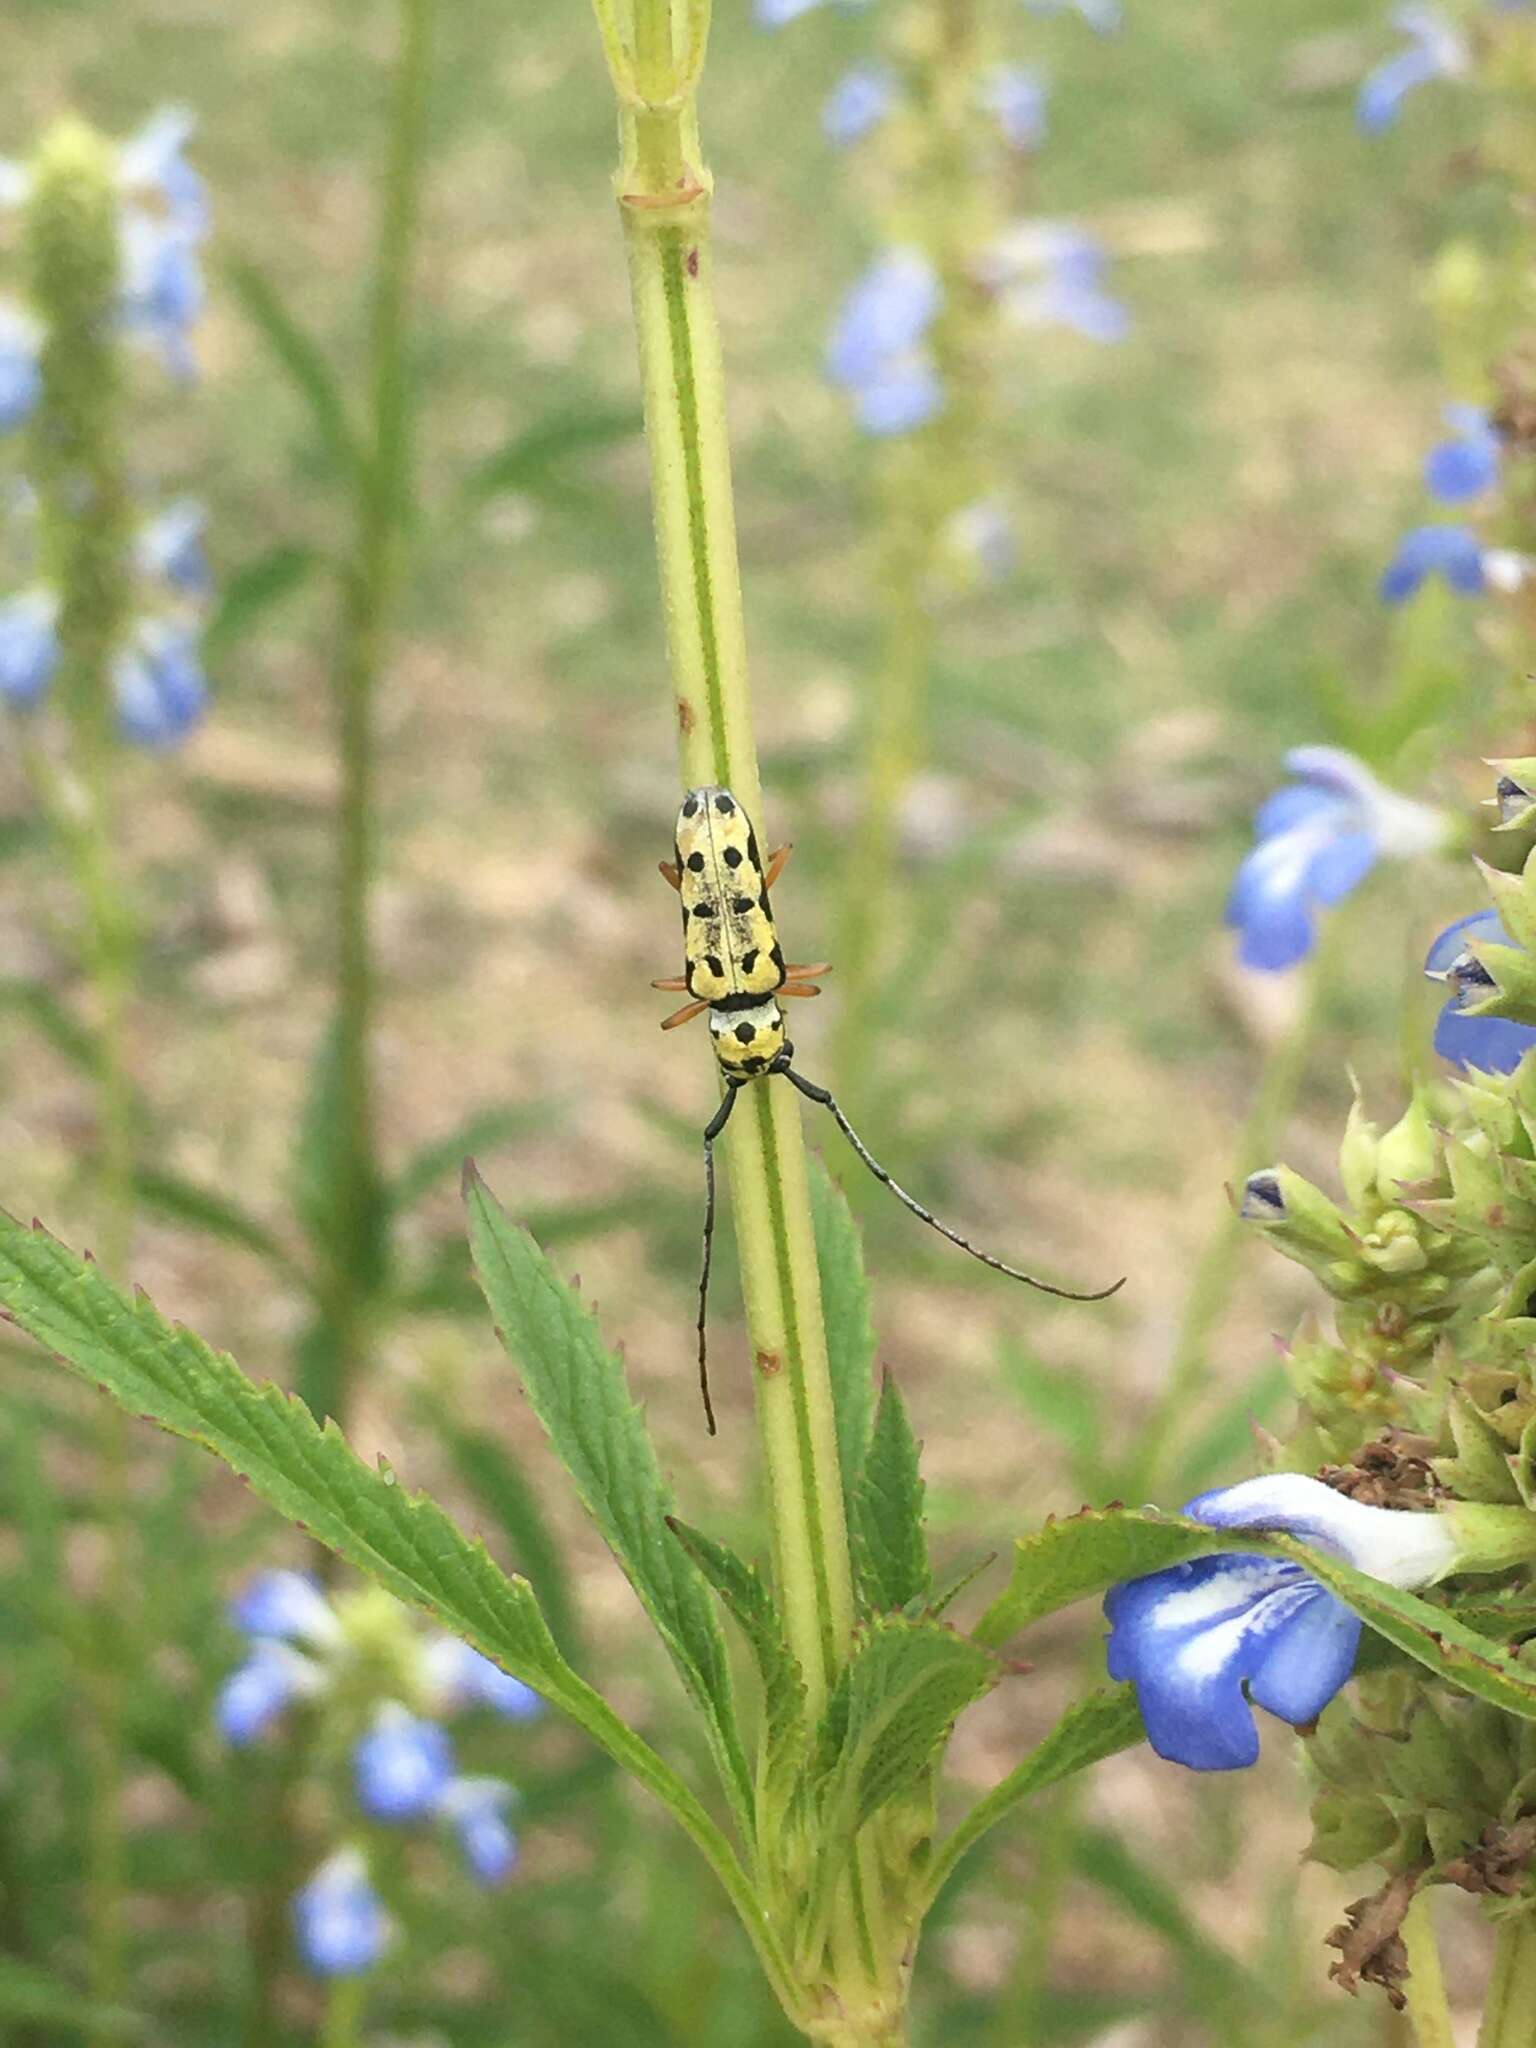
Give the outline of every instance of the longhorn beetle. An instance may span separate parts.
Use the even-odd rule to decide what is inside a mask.
[[[740,1090],[757,1078],[780,1074],[810,1101],[827,1109],[862,1162],[915,1216],[986,1266],[1047,1294],[1070,1300],[1097,1301],[1114,1294],[1124,1281],[1094,1292],[1074,1293],[1018,1270],[968,1242],[902,1188],[864,1146],[831,1093],[796,1072],[780,1001],[820,994],[814,977],[830,971],[828,964],[786,964],[773,919],[768,892],[783,870],[792,848],[782,845],[762,864],[755,832],[738,799],[727,789],[710,786],[688,790],[677,817],[674,862],[660,862],[660,872],[681,898],[686,974],[652,982],[656,989],[687,993],[690,1000],[661,1023],[669,1031],[708,1011],[713,1048],[726,1091],[703,1135],[706,1193],[697,1325],[700,1384],[709,1434],[717,1433],[707,1376],[707,1307],[716,1207],[714,1144],[729,1120]]]

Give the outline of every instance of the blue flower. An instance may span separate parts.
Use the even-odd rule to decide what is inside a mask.
[[[417,1717],[396,1704],[381,1707],[371,1730],[356,1743],[353,1754],[354,1781],[360,1806],[375,1819],[406,1823],[431,1813],[454,1776],[453,1748],[447,1733],[434,1722]]]
[[[41,374],[39,360],[39,332],[34,322],[12,305],[0,300],[0,433],[8,432],[23,423],[34,409],[41,394]]]
[[[113,675],[120,732],[131,742],[156,749],[174,746],[198,723],[206,707],[207,687],[194,628],[182,621],[148,620],[139,623],[130,646],[115,660]]]
[[[57,632],[58,600],[52,592],[39,588],[23,592],[0,604],[0,699],[17,710],[32,708],[42,699],[56,670],[59,657]]]
[[[1062,12],[1069,6],[1098,34],[1108,34],[1118,30],[1123,21],[1123,8],[1120,0],[1026,0],[1026,4],[1037,14],[1054,14]]]
[[[1394,123],[1408,93],[1436,77],[1453,78],[1467,74],[1471,56],[1465,39],[1454,24],[1431,5],[1407,5],[1396,9],[1391,20],[1408,41],[1403,49],[1374,69],[1362,83],[1357,102],[1357,124],[1368,134],[1377,134]]]
[[[864,138],[885,119],[895,101],[895,80],[887,66],[866,63],[850,69],[839,81],[823,105],[821,118],[823,131],[829,142],[838,147],[848,146]]]
[[[378,1963],[389,1943],[391,1928],[381,1899],[369,1880],[366,1864],[359,1850],[349,1848],[338,1851],[322,1864],[291,1902],[299,1948],[309,1970],[324,1978],[364,1975]]]
[[[1460,403],[1444,407],[1443,420],[1453,429],[1452,436],[1431,450],[1424,464],[1425,483],[1432,494],[1444,502],[1460,502],[1480,496],[1498,481],[1503,442],[1485,409]]]
[[[1465,596],[1481,595],[1487,586],[1483,551],[1477,537],[1466,527],[1433,523],[1416,528],[1405,535],[1379,582],[1379,594],[1384,603],[1399,604],[1414,594],[1431,575],[1438,574],[1452,591]]]
[[[1329,747],[1304,747],[1286,754],[1285,767],[1300,780],[1279,790],[1261,806],[1253,822],[1257,843],[1241,865],[1226,906],[1225,922],[1240,933],[1238,955],[1244,966],[1275,972],[1296,965],[1313,950],[1317,909],[1337,904],[1363,881],[1381,857],[1405,858],[1432,849],[1444,840],[1447,820],[1435,810],[1384,788],[1355,756]]]
[[[827,363],[830,379],[853,392],[859,424],[869,433],[885,437],[913,431],[935,416],[944,402],[943,384],[923,345],[928,330],[943,304],[943,289],[935,269],[919,251],[894,248],[871,264],[846,295],[829,342]]]
[[[1362,1624],[1297,1563],[1242,1554],[1202,1558],[1115,1587],[1104,1601],[1111,1630],[1106,1652],[1111,1677],[1133,1682],[1151,1746],[1161,1757],[1202,1771],[1243,1768],[1258,1760],[1259,1743],[1254,1704],[1299,1727],[1315,1719],[1352,1673]],[[1255,1479],[1196,1497],[1182,1512],[1209,1527],[1287,1532],[1396,1587],[1418,1586],[1453,1568],[1458,1546],[1443,1517],[1376,1508],[1348,1499],[1314,1479],[1288,1473]]]
[[[178,593],[197,598],[207,597],[213,583],[204,545],[206,511],[196,500],[181,500],[165,509],[141,527],[136,544],[140,573],[165,583]]]
[[[339,1639],[340,1625],[319,1583],[310,1575],[292,1570],[270,1570],[255,1575],[229,1604],[229,1618],[246,1635],[308,1642],[328,1648]]]
[[[325,1682],[317,1666],[286,1643],[263,1637],[259,1640],[247,1660],[225,1679],[216,1701],[215,1718],[221,1736],[234,1748],[246,1747],[259,1738],[296,1699],[313,1696]]]
[[[515,1797],[512,1787],[497,1778],[456,1778],[444,1791],[438,1803],[438,1813],[449,1822],[473,1875],[484,1885],[501,1885],[511,1876],[518,1859],[518,1841],[505,1816]]]
[[[950,543],[974,568],[985,582],[1000,582],[1012,574],[1017,565],[1018,537],[1008,506],[996,497],[975,501],[956,512],[948,524],[947,537]]]
[[[183,152],[198,124],[188,109],[169,107],[161,110],[119,150],[119,179],[123,188],[133,199],[146,200],[163,208],[183,236],[195,243],[205,238],[211,225],[206,186],[197,172],[186,162]]]
[[[1022,152],[1037,149],[1045,139],[1047,120],[1047,88],[1039,74],[1024,67],[1009,65],[998,65],[989,70],[980,81],[979,95],[982,107],[997,120],[1005,141],[1011,149]]]
[[[999,291],[1005,312],[1020,325],[1059,325],[1095,341],[1108,344],[1123,340],[1130,330],[1130,317],[1123,304],[1103,289],[1107,255],[1095,238],[1061,223],[1026,221],[1014,226],[994,247],[983,265],[989,282]]]
[[[157,347],[171,376],[182,382],[192,381],[197,371],[187,335],[202,310],[204,295],[196,241],[172,216],[155,216],[130,208],[124,214],[122,225],[123,276],[122,317],[127,330]]]
[[[508,1719],[520,1721],[538,1718],[545,1704],[536,1691],[500,1669],[494,1662],[459,1639],[445,1636],[428,1645],[423,1656],[427,1683],[446,1712],[477,1705],[488,1707]]]
[[[755,0],[754,17],[759,26],[770,29],[780,28],[823,4],[823,0]]]
[[[1424,970],[1427,977],[1447,984],[1452,991],[1438,1018],[1434,1035],[1435,1050],[1445,1059],[1465,1069],[1502,1074],[1513,1072],[1536,1041],[1536,1029],[1503,1017],[1467,1015],[1464,1006],[1485,1000],[1497,991],[1493,976],[1471,949],[1471,941],[1506,947],[1514,944],[1494,909],[1485,909],[1458,920],[1439,935],[1429,950]]]

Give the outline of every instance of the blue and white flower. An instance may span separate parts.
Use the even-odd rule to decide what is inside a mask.
[[[1256,844],[1242,864],[1227,902],[1224,921],[1239,932],[1238,956],[1243,965],[1267,971],[1281,971],[1305,960],[1315,944],[1317,911],[1341,902],[1383,858],[1411,858],[1444,844],[1449,822],[1441,812],[1385,788],[1355,756],[1332,747],[1303,747],[1286,754],[1285,766],[1296,779],[1265,801],[1254,818]]]
[[[341,1638],[340,1622],[316,1579],[295,1570],[279,1569],[261,1572],[251,1579],[229,1604],[229,1618],[240,1631],[252,1637],[307,1643],[322,1648],[332,1648]]]
[[[485,1706],[509,1720],[525,1721],[537,1718],[545,1708],[540,1695],[460,1639],[443,1636],[424,1647],[423,1664],[427,1685],[436,1703],[447,1712],[475,1706]]]
[[[446,1787],[437,1802],[437,1812],[449,1824],[472,1874],[483,1884],[493,1886],[507,1882],[516,1868],[519,1853],[517,1837],[506,1817],[516,1800],[512,1786],[493,1777],[459,1777]]]
[[[1042,145],[1046,136],[1048,92],[1045,82],[1038,73],[1025,67],[1005,64],[990,68],[979,81],[979,96],[982,109],[995,119],[1009,148],[1019,152],[1034,151]]]
[[[205,182],[186,160],[184,151],[197,127],[196,117],[186,108],[168,107],[160,109],[135,136],[120,147],[118,165],[119,183],[130,201],[165,213],[184,237],[196,243],[206,238],[210,227],[210,213]]]
[[[8,302],[0,301],[0,433],[8,432],[25,422],[34,409],[41,394],[40,333],[36,323],[22,310]]]
[[[140,574],[161,582],[180,595],[196,599],[207,598],[213,585],[204,540],[207,518],[205,507],[190,499],[175,502],[141,526],[137,540],[137,558]]]
[[[57,631],[59,605],[56,594],[40,586],[22,592],[0,604],[0,700],[15,709],[26,710],[41,702],[56,671],[60,654]]]
[[[1496,911],[1490,908],[1457,920],[1437,937],[1427,955],[1424,971],[1428,978],[1447,984],[1451,992],[1435,1023],[1434,1046],[1440,1056],[1464,1069],[1501,1074],[1512,1073],[1536,1042],[1536,1029],[1506,1018],[1465,1014],[1465,1005],[1479,1003],[1495,993],[1495,980],[1472,948],[1478,943],[1507,947],[1513,944]]]
[[[943,288],[935,270],[919,250],[898,248],[886,252],[868,267],[846,295],[828,345],[827,366],[830,379],[853,394],[858,422],[867,433],[882,437],[905,434],[924,425],[936,415],[944,403],[943,385],[925,345],[927,333],[943,304]]]
[[[365,1860],[359,1849],[348,1847],[337,1851],[320,1866],[294,1898],[292,1906],[296,1935],[303,1960],[313,1973],[326,1978],[364,1975],[377,1965],[390,1943],[392,1928],[381,1899],[370,1880]]]
[[[146,619],[139,622],[128,647],[115,659],[113,677],[120,732],[129,742],[157,749],[172,747],[186,737],[205,713],[208,693],[195,626],[181,619]]]
[[[1455,503],[1477,498],[1497,484],[1503,452],[1503,439],[1484,408],[1458,403],[1444,406],[1442,416],[1452,434],[1432,449],[1424,462],[1424,478],[1429,491],[1442,502]]]
[[[1359,1620],[1299,1564],[1244,1553],[1201,1558],[1115,1587],[1104,1601],[1111,1631],[1106,1652],[1111,1677],[1133,1682],[1151,1745],[1161,1757],[1198,1770],[1238,1769],[1255,1763],[1260,1752],[1254,1705],[1298,1727],[1314,1720],[1352,1674],[1362,1627]],[[1287,1533],[1390,1585],[1406,1588],[1426,1584],[1454,1567],[1459,1546],[1444,1517],[1370,1507],[1342,1496],[1313,1478],[1287,1473],[1252,1480],[1197,1496],[1182,1512],[1211,1527]]]
[[[1484,551],[1476,535],[1467,527],[1450,524],[1425,524],[1406,533],[1380,580],[1379,595],[1386,604],[1400,604],[1416,593],[1431,576],[1439,576],[1451,591],[1464,596],[1481,596],[1488,585]]]
[[[769,29],[778,29],[823,5],[825,0],[755,0],[754,18],[758,26]]]
[[[865,138],[887,117],[896,101],[896,82],[889,68],[876,62],[854,66],[837,83],[823,105],[821,119],[824,136],[836,147],[847,147]]]
[[[1395,122],[1407,95],[1435,78],[1458,79],[1466,76],[1472,64],[1469,43],[1457,25],[1438,9],[1430,5],[1412,4],[1396,8],[1391,19],[1405,39],[1405,47],[1371,71],[1362,83],[1357,102],[1357,120],[1364,133],[1378,134]]]
[[[354,1783],[360,1807],[373,1818],[398,1823],[417,1821],[433,1811],[454,1777],[454,1748],[446,1732],[435,1722],[414,1715],[398,1703],[389,1702],[380,1707],[372,1727],[356,1744],[352,1755]]]
[[[256,1642],[248,1658],[225,1679],[216,1701],[215,1720],[221,1736],[232,1748],[245,1748],[259,1739],[298,1701],[317,1696],[327,1684],[322,1667],[288,1643],[264,1637]]]
[[[997,292],[1006,315],[1023,326],[1061,326],[1094,341],[1110,345],[1125,339],[1132,325],[1126,307],[1104,288],[1107,254],[1097,239],[1064,223],[1026,220],[1013,227],[993,245],[982,266],[984,280]]]
[[[999,497],[987,497],[960,508],[949,520],[944,538],[957,557],[984,582],[1001,582],[1011,575],[1018,564],[1018,533],[1007,504]]]

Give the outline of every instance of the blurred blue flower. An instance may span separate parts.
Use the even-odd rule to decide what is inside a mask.
[[[325,1683],[318,1667],[289,1644],[270,1638],[259,1639],[248,1659],[226,1678],[216,1699],[215,1718],[220,1734],[233,1748],[247,1747],[265,1732],[295,1700],[313,1696]]]
[[[1005,141],[1011,149],[1022,152],[1037,149],[1046,137],[1048,94],[1046,84],[1039,74],[1022,66],[998,65],[986,72],[980,82],[980,101],[983,109],[997,120]]]
[[[1108,344],[1123,340],[1130,330],[1131,318],[1123,305],[1103,288],[1107,254],[1095,238],[1062,223],[1023,221],[1008,231],[993,248],[983,265],[988,281],[999,291],[1005,312],[1021,325],[1061,325],[1092,340]]]
[[[311,1971],[324,1978],[363,1975],[376,1965],[388,1946],[391,1929],[382,1901],[369,1880],[366,1863],[359,1850],[348,1848],[336,1852],[320,1866],[291,1902],[301,1957]]]
[[[0,300],[0,433],[8,432],[21,424],[29,417],[41,394],[41,375],[39,359],[39,334],[35,323],[18,308]]]
[[[1379,596],[1387,604],[1398,604],[1415,594],[1430,576],[1439,575],[1451,590],[1465,596],[1481,595],[1486,587],[1484,553],[1476,536],[1466,527],[1433,523],[1415,528],[1405,535],[1379,581]]]
[[[824,4],[824,0],[755,0],[754,17],[760,28],[777,29]]]
[[[202,309],[204,295],[196,241],[172,216],[154,216],[132,208],[125,211],[122,226],[123,275],[122,316],[126,329],[157,348],[170,375],[183,383],[196,377],[196,364],[187,337]]]
[[[1503,442],[1485,409],[1460,403],[1444,407],[1443,418],[1452,431],[1451,437],[1435,446],[1424,461],[1425,483],[1432,494],[1444,502],[1460,502],[1480,496],[1498,481]]]
[[[144,620],[137,627],[131,644],[114,662],[113,677],[120,732],[132,743],[158,749],[176,745],[197,725],[206,708],[207,686],[194,627],[182,621]]]
[[[1109,34],[1119,29],[1123,22],[1123,7],[1120,0],[1025,0],[1032,12],[1044,15],[1061,13],[1069,8],[1080,16],[1097,34]]]
[[[973,564],[985,582],[1002,581],[1014,572],[1018,556],[1018,536],[1007,505],[999,498],[985,498],[962,508],[949,521],[948,538],[951,544]]]
[[[518,1858],[518,1841],[505,1816],[515,1797],[512,1786],[492,1777],[457,1778],[443,1791],[436,1810],[450,1825],[472,1873],[481,1883],[494,1886],[503,1883],[513,1874]]]
[[[444,1636],[427,1645],[423,1656],[427,1683],[446,1712],[472,1706],[485,1706],[511,1720],[532,1720],[542,1713],[545,1705],[539,1693],[500,1669],[494,1662],[459,1639]]]
[[[1152,1748],[1165,1759],[1199,1770],[1238,1769],[1255,1763],[1260,1751],[1254,1704],[1299,1727],[1315,1719],[1353,1671],[1362,1623],[1297,1563],[1234,1552],[1196,1560],[1116,1586],[1103,1603],[1111,1628],[1106,1657],[1111,1678],[1133,1682]],[[1286,1532],[1395,1587],[1417,1586],[1451,1569],[1458,1551],[1448,1525],[1440,1516],[1369,1507],[1300,1474],[1280,1473],[1202,1494],[1187,1504],[1183,1514],[1212,1527]]]
[[[1470,66],[1470,52],[1465,38],[1454,23],[1433,6],[1414,4],[1398,7],[1391,16],[1394,25],[1406,39],[1406,47],[1371,71],[1362,83],[1357,102],[1357,122],[1365,134],[1377,134],[1394,123],[1408,93],[1436,77],[1453,78],[1465,75]]]
[[[207,597],[213,584],[204,543],[206,508],[192,500],[178,501],[141,526],[136,544],[140,573],[165,583],[178,593],[197,598]]]
[[[1469,941],[1505,947],[1514,944],[1495,910],[1489,908],[1455,921],[1436,938],[1427,955],[1424,971],[1429,978],[1445,983],[1452,991],[1438,1018],[1434,1035],[1435,1050],[1448,1061],[1465,1069],[1501,1074],[1512,1073],[1528,1050],[1536,1045],[1536,1028],[1501,1017],[1466,1015],[1464,1005],[1479,1003],[1495,993],[1497,987],[1487,967],[1471,951]]]
[[[870,265],[846,295],[829,342],[827,362],[830,380],[852,391],[859,423],[870,434],[888,436],[914,431],[936,415],[944,401],[942,382],[923,346],[924,339],[943,302],[943,290],[935,269],[919,251],[893,248]]]
[[[57,632],[58,600],[52,592],[36,587],[0,603],[0,698],[14,708],[27,709],[41,701],[55,672],[59,656]]]
[[[872,63],[852,67],[838,82],[824,103],[821,117],[823,131],[828,141],[838,147],[846,147],[864,138],[885,119],[895,102],[896,88],[894,76],[887,66]]]
[[[353,1753],[354,1781],[360,1806],[373,1818],[393,1822],[405,1822],[421,1818],[432,1811],[455,1774],[452,1741],[441,1727],[392,1703],[380,1708],[371,1730],[357,1741]]]
[[[138,133],[122,145],[119,154],[119,180],[131,198],[162,207],[182,235],[195,243],[205,238],[211,225],[206,185],[185,159],[184,150],[198,123],[186,108],[169,107],[159,110]]]
[[[280,1569],[261,1572],[251,1579],[229,1604],[229,1618],[244,1634],[330,1646],[339,1638],[339,1623],[319,1583],[312,1576],[293,1570]]]
[[[1435,810],[1383,787],[1360,760],[1340,749],[1305,746],[1287,753],[1284,765],[1300,780],[1279,790],[1261,806],[1253,822],[1257,842],[1240,867],[1226,906],[1225,922],[1239,932],[1238,958],[1247,967],[1278,972],[1300,963],[1314,948],[1317,909],[1335,905],[1361,883],[1381,857],[1404,858],[1432,849],[1444,841],[1448,821]]]

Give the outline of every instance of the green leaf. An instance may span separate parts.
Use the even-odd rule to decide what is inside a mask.
[[[937,1849],[924,1894],[930,1903],[985,1834],[1025,1799],[1144,1739],[1144,1729],[1132,1686],[1122,1685],[1097,1691],[1071,1706],[1047,1736],[1000,1783],[973,1808]]]
[[[515,1228],[473,1168],[466,1171],[465,1193],[474,1263],[503,1343],[520,1373],[528,1397],[580,1497],[633,1586],[706,1722],[721,1777],[744,1833],[748,1833],[752,1802],[751,1775],[737,1732],[724,1637],[706,1583],[666,1524],[672,1505],[641,1415],[631,1400],[622,1365],[603,1345],[593,1316],[525,1232]]]
[[[289,1278],[307,1285],[307,1278],[287,1248],[249,1211],[219,1190],[210,1189],[167,1169],[140,1166],[135,1173],[135,1190],[143,1206],[154,1213],[189,1226],[222,1241],[241,1246],[274,1266]]]
[[[677,1519],[669,1517],[669,1526],[724,1602],[746,1638],[756,1663],[763,1696],[762,1792],[772,1816],[781,1816],[789,1799],[789,1783],[803,1759],[807,1731],[806,1696],[802,1669],[786,1639],[782,1619],[772,1596],[757,1570],[748,1566],[728,1548]]]
[[[580,1647],[580,1630],[569,1578],[558,1545],[534,1493],[511,1451],[490,1433],[456,1422],[440,1401],[425,1393],[417,1405],[424,1426],[432,1430],[442,1445],[457,1477],[490,1515],[505,1538],[518,1573],[529,1581],[554,1637],[565,1654],[574,1658]]]
[[[572,456],[637,438],[643,427],[642,415],[632,407],[604,409],[586,405],[546,416],[518,434],[475,467],[463,481],[463,495],[473,503],[507,491],[537,493],[541,485],[549,481],[561,463]]]
[[[1054,1369],[1011,1343],[1003,1348],[1002,1359],[1005,1381],[1035,1421],[1068,1452],[1067,1467],[1074,1485],[1088,1493],[1097,1489],[1105,1470],[1104,1426],[1100,1414],[1097,1388],[1085,1375]]]
[[[433,1500],[403,1488],[387,1465],[372,1469],[357,1458],[333,1423],[320,1427],[301,1402],[276,1387],[251,1383],[227,1355],[215,1352],[189,1331],[168,1324],[142,1294],[130,1299],[57,1241],[0,1213],[0,1310],[81,1377],[101,1387],[129,1412],[213,1452],[287,1519],[403,1599],[425,1609],[449,1632],[468,1641],[571,1718],[671,1811],[707,1859],[736,1907],[770,1977],[782,1991],[786,1967],[754,1890],[724,1834],[689,1788],[562,1658],[526,1581],[501,1573],[480,1543],[469,1541]]]
[[[1449,1683],[1522,1718],[1536,1719],[1536,1669],[1455,1618],[1449,1609],[1390,1586],[1288,1536],[1230,1529],[1214,1530],[1185,1519],[1127,1510],[1085,1511],[1018,1542],[1010,1585],[981,1619],[976,1639],[995,1647],[1031,1621],[1125,1579],[1147,1574],[1203,1555],[1238,1552],[1280,1557],[1301,1565],[1378,1634]]]
[[[1277,1363],[1261,1369],[1215,1413],[1185,1451],[1180,1467],[1176,1490],[1187,1497],[1214,1485],[1233,1470],[1245,1456],[1251,1457],[1255,1423],[1262,1423],[1272,1416],[1292,1390],[1284,1368]]]
[[[353,1276],[367,1293],[376,1293],[383,1287],[389,1251],[382,1200],[356,1184],[341,1140],[345,1124],[339,1033],[333,1020],[316,1044],[289,1168],[291,1203],[321,1261],[333,1268],[341,1260],[354,1261],[359,1269]]]
[[[0,2021],[42,2023],[71,2034],[88,2034],[95,2038],[140,2039],[151,2031],[147,2018],[122,2009],[91,2004],[78,1987],[66,1983],[46,1971],[11,1956],[0,1954]]]
[[[851,1526],[855,1519],[855,1493],[871,1436],[875,1342],[859,1231],[846,1199],[817,1158],[809,1161],[812,1214],[823,1306],[836,1433],[847,1517]]]
[[[838,1678],[817,1735],[816,1774],[822,1779],[823,1831],[833,1846],[842,1845],[882,1806],[917,1784],[944,1746],[959,1712],[989,1691],[1000,1675],[995,1659],[974,1642],[939,1623],[891,1618],[873,1621],[857,1639],[851,1657]]]
[[[322,352],[288,309],[276,287],[265,274],[245,259],[235,258],[226,262],[225,275],[240,304],[305,404],[334,474],[340,479],[356,479],[366,464],[351,423],[342,390]]]
[[[854,1548],[862,1609],[867,1613],[896,1612],[927,1597],[931,1584],[923,1524],[924,1486],[919,1473],[919,1450],[894,1380],[885,1376],[868,1455],[855,1492]]]
[[[299,589],[322,560],[314,549],[294,544],[278,544],[245,562],[222,582],[218,602],[202,636],[205,655],[212,661],[250,632],[266,612]]]
[[[94,1076],[100,1070],[101,1056],[99,1043],[94,1033],[73,1015],[45,983],[27,979],[0,979],[0,1004],[24,1014],[39,1033],[67,1062],[81,1073]]]
[[[1218,2017],[1240,2003],[1248,2013],[1255,2011],[1262,1991],[1252,1972],[1207,1935],[1187,1909],[1177,1886],[1132,1852],[1123,1839],[1111,1829],[1079,1826],[1074,1830],[1071,1852],[1077,1870],[1158,1938],[1159,1942],[1185,1964],[1191,2002],[1199,2012]]]
[[[386,1187],[385,1200],[392,1212],[407,1211],[442,1179],[461,1174],[466,1159],[516,1139],[541,1126],[548,1112],[546,1103],[492,1105],[469,1113],[455,1128],[415,1150]]]

